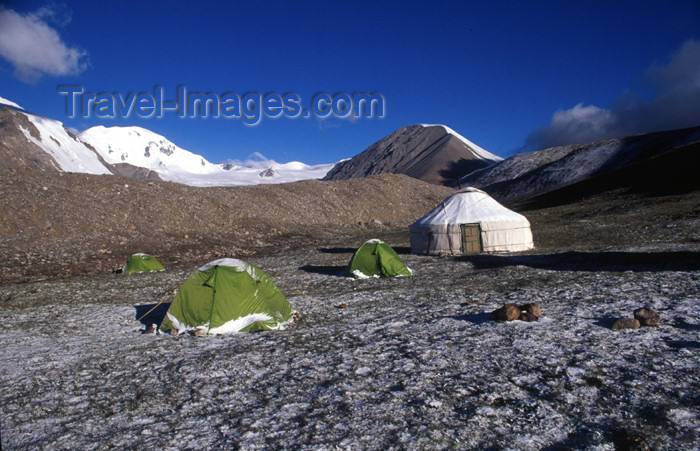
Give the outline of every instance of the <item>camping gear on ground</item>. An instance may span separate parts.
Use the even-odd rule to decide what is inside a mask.
[[[433,210],[410,225],[410,238],[411,252],[427,254],[464,254],[514,252],[532,249],[534,245],[529,222],[524,216],[506,208],[484,192],[475,188],[467,188],[458,191],[449,196]]]
[[[122,269],[122,273],[136,273],[154,271],[164,271],[165,269],[159,261],[151,255],[143,253],[137,253],[130,256]]]
[[[181,285],[160,326],[160,331],[180,333],[190,331],[194,333],[223,334],[238,332],[251,332],[264,330],[283,329],[294,321],[296,312],[272,280],[265,272],[253,265],[238,259],[225,258],[210,262],[197,270]]]
[[[373,239],[367,241],[355,251],[348,265],[345,270],[345,275],[357,278],[404,276],[411,275],[411,270],[406,267],[404,263],[398,255],[389,245],[382,241],[377,239]]]

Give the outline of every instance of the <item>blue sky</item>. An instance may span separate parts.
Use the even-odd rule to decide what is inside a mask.
[[[505,157],[526,150],[623,134],[700,125],[700,3],[696,0],[653,1],[489,2],[482,1],[424,2],[374,1],[351,2],[263,1],[258,2],[72,1],[67,3],[24,1],[4,3],[0,12],[0,95],[31,111],[54,118],[79,131],[94,125],[116,126],[137,125],[149,129],[214,162],[244,160],[256,152],[279,162],[327,163],[351,157],[398,128],[417,123],[442,123],[493,153]],[[56,87],[75,84],[90,92],[128,93],[151,92],[159,85],[167,97],[174,99],[179,85],[195,92],[228,93],[296,93],[305,109],[316,93],[380,92],[385,102],[384,118],[265,118],[251,127],[234,118],[179,118],[175,111],[160,117],[67,117],[66,98]]]

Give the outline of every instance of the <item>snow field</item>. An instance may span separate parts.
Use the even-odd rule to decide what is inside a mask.
[[[484,268],[480,259],[440,258],[400,254],[415,275],[404,278],[355,280],[336,276],[352,254],[309,249],[248,260],[269,273],[304,318],[289,330],[215,337],[144,335],[135,315],[144,307],[169,298],[194,268],[174,268],[163,273],[85,278],[0,287],[0,300],[9,297],[0,311],[3,365],[0,369],[3,449],[134,448],[174,447],[178,448],[417,449],[540,449],[550,446],[577,449],[614,450],[611,433],[617,429],[641,434],[654,449],[697,449],[700,403],[697,301],[700,297],[700,273],[689,264],[687,269],[659,270],[662,266],[592,270],[546,269],[526,265],[528,259],[503,257],[502,264]],[[488,313],[507,302],[539,302],[545,316],[538,322],[492,323]],[[613,318],[627,316],[644,304],[659,311],[663,323],[657,328],[615,331],[608,328]]]

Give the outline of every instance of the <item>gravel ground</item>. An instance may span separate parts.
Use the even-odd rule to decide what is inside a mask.
[[[129,255],[138,252],[146,252],[158,258],[169,267],[232,255],[242,258],[266,248],[288,248],[331,239],[339,234],[352,234],[357,229],[381,229],[387,227],[405,227],[429,211],[453,191],[448,188],[430,184],[402,175],[384,174],[360,180],[329,182],[309,180],[292,183],[248,186],[197,188],[169,182],[135,180],[123,177],[68,173],[45,173],[27,170],[10,170],[0,166],[0,284],[32,281],[50,278],[103,273],[124,264]]]
[[[304,318],[288,330],[217,337],[142,335],[147,324],[155,320],[194,267],[181,266],[153,274],[91,276],[0,286],[1,342],[0,395],[2,449],[389,449],[620,449],[637,439],[658,450],[700,450],[700,317],[697,312],[700,295],[698,244],[638,246],[579,250],[540,250],[515,256],[432,257],[407,254],[406,233],[382,234],[400,253],[415,275],[406,278],[354,280],[338,276],[360,239],[335,240],[330,246],[304,247],[246,259],[268,272]],[[490,312],[506,303],[538,302],[544,313],[539,322],[490,322]],[[611,322],[646,304],[658,311],[663,319],[659,327],[612,331]],[[166,302],[140,322],[136,319],[160,301]]]

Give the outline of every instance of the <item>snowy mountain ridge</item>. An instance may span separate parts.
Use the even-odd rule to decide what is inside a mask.
[[[141,127],[110,127],[98,126],[90,128],[76,135],[71,132],[59,121],[29,112],[16,103],[0,96],[0,110],[7,120],[3,130],[4,137],[15,135],[11,143],[0,149],[5,156],[5,165],[26,166],[48,170],[97,174],[113,174],[155,178],[195,186],[224,186],[284,183],[308,179],[321,179],[336,163],[309,165],[296,161],[281,164],[257,154],[257,159],[246,162],[216,164],[208,161],[202,156],[181,148],[163,136]]]
[[[140,127],[112,127],[96,126],[86,130],[79,135],[80,139],[94,148],[104,160],[111,164],[126,163],[155,171],[165,180],[196,186],[248,185],[266,183],[279,183],[321,178],[333,167],[334,163],[329,164],[309,165],[295,161],[281,164],[258,155],[257,160],[234,164],[228,163],[216,164],[210,162],[200,155],[181,148],[161,135]]]
[[[21,110],[25,109],[19,105],[14,102],[11,101],[2,97],[0,97],[0,104],[4,104]]]
[[[202,157],[186,150],[180,148],[164,137],[144,128],[132,126],[124,127],[112,127],[96,126],[79,133],[80,140],[91,145],[105,161],[111,164],[128,163],[136,166],[153,169],[163,174],[183,172],[192,172],[203,174],[214,172],[220,167],[209,162]]]
[[[441,124],[420,124],[420,126],[425,128],[432,127],[440,127],[444,129],[446,133],[455,137],[463,143],[466,148],[479,157],[486,160],[498,161],[502,161],[503,158],[489,152],[466,138],[451,128],[445,125]]]

